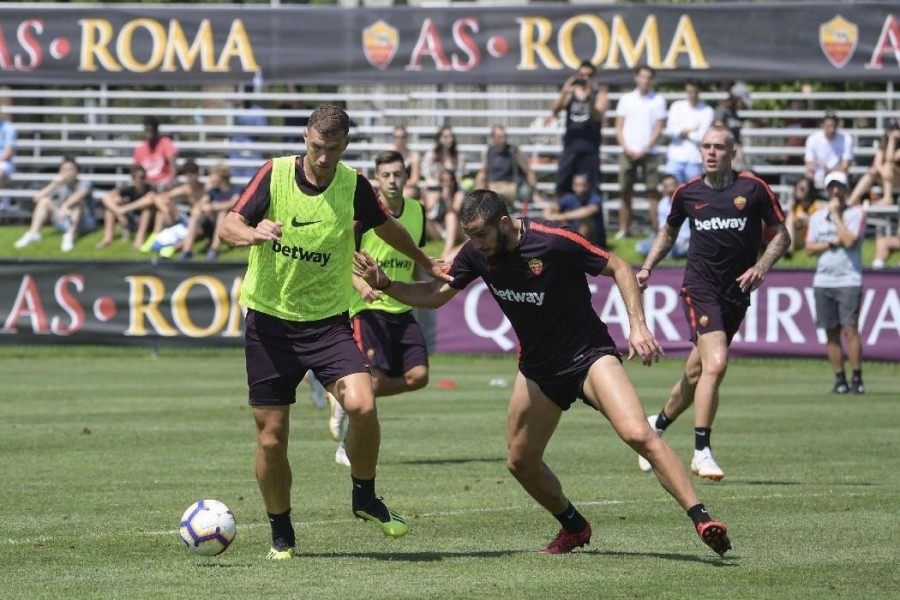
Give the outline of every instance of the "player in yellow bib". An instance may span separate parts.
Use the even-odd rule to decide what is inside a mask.
[[[428,383],[428,359],[425,337],[409,306],[373,289],[361,279],[353,278],[357,293],[350,311],[354,327],[354,336],[370,364],[376,397],[387,396],[420,389]],[[391,215],[399,221],[421,248],[425,243],[425,215],[423,207],[418,201],[404,198],[403,193],[406,180],[406,170],[402,155],[398,151],[389,150],[380,153],[375,159],[375,175],[381,197]],[[358,246],[370,254],[393,281],[411,282],[415,280],[417,266],[410,258],[394,249],[371,230],[360,234]],[[335,455],[336,463],[351,466],[343,442],[344,411],[337,402],[333,402],[329,427],[332,437],[341,443]]]
[[[234,246],[252,246],[247,271],[241,290],[241,304],[247,308],[245,323],[245,348],[250,404],[256,425],[258,445],[254,467],[272,530],[272,548],[267,558],[279,561],[294,556],[295,536],[290,516],[292,474],[287,455],[290,407],[296,400],[296,387],[309,369],[337,399],[349,416],[345,447],[352,462],[352,511],[356,517],[377,523],[386,536],[400,537],[409,531],[403,518],[387,508],[375,492],[375,477],[380,441],[380,429],[368,364],[353,337],[349,311],[354,295],[352,268],[355,225],[363,230],[373,229],[377,235],[433,275],[446,280],[441,264],[426,256],[396,219],[386,212],[366,178],[340,161],[349,141],[349,116],[337,106],[323,105],[312,112],[307,126],[305,155],[276,158],[266,163],[254,176],[234,208],[223,221],[220,237]]]

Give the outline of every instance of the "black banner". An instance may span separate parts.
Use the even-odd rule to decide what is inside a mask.
[[[7,3],[0,7],[0,83],[150,84],[249,83],[258,71],[265,80],[314,84],[397,83],[539,84],[558,83],[585,57],[598,65],[603,82],[628,83],[637,65],[647,64],[658,70],[662,79],[743,80],[896,80],[900,74],[900,6],[897,2],[743,3],[684,5],[559,5],[507,7],[355,8],[296,6],[169,6],[135,5],[61,6]]]

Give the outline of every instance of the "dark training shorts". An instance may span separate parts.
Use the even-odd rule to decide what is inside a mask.
[[[621,361],[621,355],[616,349],[614,343],[610,337],[608,346],[595,347],[575,356],[567,367],[553,374],[527,372],[520,364],[520,370],[525,377],[537,384],[543,393],[563,410],[568,410],[576,400],[580,399],[593,408],[592,404],[588,401],[584,393],[584,386],[589,370],[595,362],[604,356],[609,355],[614,356]]]
[[[285,320],[250,309],[246,315],[245,352],[249,391],[249,402],[251,406],[286,405],[296,402],[296,388],[308,370],[312,370],[318,380],[326,387],[342,377],[356,373],[369,373],[368,365],[353,337],[353,330],[347,313],[314,322],[301,323]]]
[[[711,294],[699,292],[688,292],[687,288],[682,288],[683,309],[691,331],[691,341],[696,345],[699,335],[715,331],[723,331],[726,335],[727,341],[729,345],[738,331],[747,311],[748,305],[744,304],[723,302]]]
[[[378,368],[392,377],[399,377],[415,366],[428,366],[427,348],[422,330],[411,311],[399,314],[394,314],[376,310],[363,310],[353,318],[354,335],[370,366]]]

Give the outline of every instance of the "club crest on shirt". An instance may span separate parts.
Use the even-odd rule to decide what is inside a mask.
[[[536,275],[540,275],[543,270],[543,264],[542,260],[536,258],[532,258],[527,263],[530,270]]]
[[[701,327],[705,327],[708,324],[709,318],[707,315],[704,315],[700,317],[699,322]]]
[[[743,196],[736,196],[733,201],[735,207],[739,210],[744,210],[747,204],[747,199]]]

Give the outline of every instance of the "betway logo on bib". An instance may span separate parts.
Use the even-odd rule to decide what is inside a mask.
[[[299,246],[282,245],[279,241],[275,240],[272,245],[272,251],[294,260],[302,260],[308,262],[319,264],[324,268],[330,260],[331,253],[325,253],[312,251],[308,251]]]
[[[498,298],[508,301],[513,302],[533,304],[540,307],[543,303],[545,292],[518,292],[510,289],[500,290],[489,284],[492,291]]]
[[[404,269],[410,269],[413,265],[413,261],[404,259],[390,258],[391,259],[381,260],[382,259],[377,260],[378,265],[383,269],[391,269],[395,268]]]
[[[700,231],[725,230],[734,230],[743,231],[747,223],[747,218],[725,218],[715,217],[704,220],[696,219],[694,222],[695,230]]]

